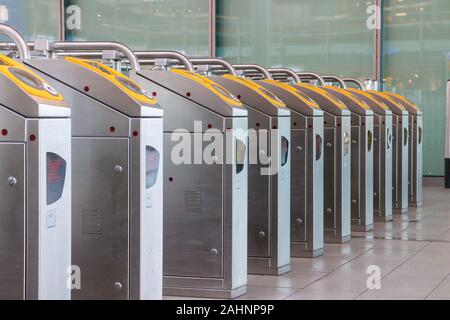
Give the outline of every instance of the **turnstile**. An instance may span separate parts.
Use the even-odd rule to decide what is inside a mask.
[[[68,284],[71,262],[71,219],[71,146],[70,135],[71,127],[70,116],[71,112],[61,94],[47,82],[23,65],[0,54],[0,238],[0,299],[70,299],[71,293]]]
[[[400,95],[389,92],[384,92],[388,95],[396,102],[403,105],[409,114],[409,161],[408,184],[408,201],[410,207],[419,207],[423,206],[423,146],[422,142],[423,138],[423,114],[419,107]]]
[[[384,103],[375,99],[371,94],[360,90],[349,88],[348,90],[356,97],[367,104],[370,107],[374,114],[373,154],[374,175],[373,176],[373,213],[374,221],[390,221],[393,219],[392,214],[392,141],[392,113]]]
[[[294,86],[317,103],[324,112],[324,225],[324,236],[325,242],[336,243],[341,243],[350,241],[351,233],[351,209],[350,205],[351,201],[351,125],[350,112],[343,102],[340,101],[326,91],[314,86],[302,83],[298,83]]]
[[[249,145],[248,192],[248,272],[252,274],[266,274],[279,275],[290,271],[291,267],[290,256],[290,229],[291,155],[290,151],[291,135],[290,112],[282,101],[272,93],[256,82],[243,78],[227,74],[223,76],[212,76],[213,80],[223,86],[244,103],[248,111]]]
[[[164,182],[164,294],[171,295],[194,296],[217,298],[233,298],[246,293],[247,287],[247,118],[247,111],[240,102],[225,89],[206,77],[185,70],[173,69],[168,71],[146,70],[137,71],[134,76],[147,90],[157,97],[165,112],[164,131],[165,157]],[[208,151],[212,142],[217,142],[211,157],[203,157],[203,150]]]
[[[352,231],[361,231],[365,232],[373,229],[373,143],[374,121],[373,112],[367,104],[344,89],[328,86],[321,88],[343,102],[351,112],[351,213]]]
[[[323,254],[324,242],[323,201],[324,177],[323,170],[323,112],[316,103],[297,89],[289,84],[269,79],[257,82],[273,93],[282,100],[291,111],[291,142],[290,146],[291,158],[291,257],[316,257]]]
[[[63,59],[33,59],[24,61],[54,84],[65,96],[72,106],[73,187],[72,198],[72,260],[81,272],[81,286],[72,291],[73,299],[162,299],[162,159],[163,143],[162,138],[163,112],[155,100],[140,86],[122,74],[96,61],[68,57]]]
[[[392,137],[393,159],[393,193],[392,197],[393,207],[393,213],[406,213],[408,210],[408,160],[408,145],[409,113],[401,104],[397,103],[393,100],[387,94],[372,90],[368,90],[376,99],[384,103],[393,112],[393,133]]]

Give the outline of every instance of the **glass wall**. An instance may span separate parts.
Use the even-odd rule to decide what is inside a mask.
[[[175,50],[192,55],[208,56],[209,52],[209,0],[75,0],[65,0],[66,40],[112,40],[124,43],[136,50]]]
[[[383,75],[385,89],[394,91],[406,96],[420,106],[424,113],[424,175],[443,175],[444,171],[445,121],[445,94],[446,80],[450,78],[450,0],[386,0],[384,12]]]
[[[373,31],[367,27],[367,22],[370,17],[368,7],[373,4],[371,0],[320,0],[219,0],[217,4],[217,55],[229,59],[235,63],[256,63],[266,66],[285,66],[322,73],[371,78],[373,73]]]
[[[0,0],[0,22],[11,25],[19,31],[26,40],[32,40],[37,38],[56,39],[60,39],[61,22],[60,15],[60,0]],[[0,41],[4,41],[4,38],[0,38]]]

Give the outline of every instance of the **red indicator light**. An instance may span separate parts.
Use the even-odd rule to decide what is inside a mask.
[[[85,92],[89,92],[90,90],[89,86],[85,86],[84,89]]]
[[[339,123],[336,125],[339,127],[341,127],[341,124]]]
[[[365,124],[365,122],[362,122],[363,127]]]
[[[237,95],[237,99],[241,99],[241,95]]]
[[[114,130],[116,130],[114,126],[111,126],[109,129],[109,131],[112,133],[116,131]]]
[[[2,129],[1,134],[2,132],[3,137],[4,136],[8,135],[8,130],[6,129]]]
[[[133,136],[136,137],[138,136],[138,131],[133,131]]]
[[[293,125],[296,126],[297,126],[297,122],[294,122]]]
[[[152,96],[155,97],[157,96],[157,92],[152,92]]]
[[[256,127],[260,127],[260,123],[258,121],[256,124]]]
[[[213,128],[212,127],[211,123],[210,125],[209,123],[207,127],[209,128],[207,129],[209,129]]]
[[[187,97],[190,97],[191,95],[190,91],[189,93],[188,91],[186,94]]]
[[[277,126],[275,125],[271,128],[273,129],[277,129]]]
[[[35,141],[36,139],[36,135],[32,134],[31,134],[29,138],[30,138],[31,141]]]
[[[168,179],[170,183],[171,182],[173,181],[173,177],[169,177]]]

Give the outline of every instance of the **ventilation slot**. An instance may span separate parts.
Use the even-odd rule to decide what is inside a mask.
[[[83,235],[90,236],[99,236],[103,235],[103,231],[104,217],[103,211],[97,210],[83,210],[82,213],[82,230],[81,234]]]
[[[185,191],[185,212],[189,214],[201,214],[201,192],[197,191]]]

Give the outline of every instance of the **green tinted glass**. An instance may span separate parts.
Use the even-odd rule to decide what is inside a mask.
[[[0,0],[0,22],[14,27],[27,41],[30,41],[38,38],[53,39],[55,40],[60,39],[60,13],[61,9],[59,0]],[[0,41],[4,41],[5,37],[0,37]]]
[[[356,77],[371,77],[373,61],[372,51],[373,43],[373,31],[366,26],[370,15],[366,12],[373,1],[337,0],[222,0],[217,2],[217,55],[226,58],[235,63],[256,63],[266,66],[282,66],[314,71],[320,73],[326,73]]]
[[[67,40],[94,40],[117,41],[124,43],[136,50],[174,50],[193,55],[207,56],[209,52],[209,0],[203,0],[82,0],[65,0],[65,23]]]

